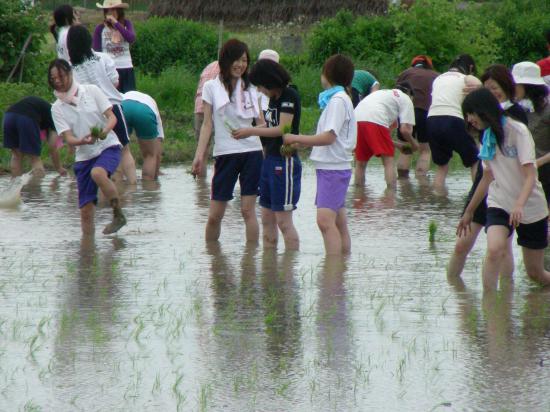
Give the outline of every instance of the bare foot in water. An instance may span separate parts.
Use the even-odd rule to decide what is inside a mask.
[[[103,231],[103,234],[111,234],[116,232],[122,228],[127,223],[126,219],[124,215],[120,209],[114,211],[113,221],[106,226]]]

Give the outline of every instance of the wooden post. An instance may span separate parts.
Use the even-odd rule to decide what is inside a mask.
[[[223,39],[223,35],[224,23],[222,18],[219,23],[218,42],[218,49],[217,57],[218,59],[219,55],[222,45]]]
[[[10,82],[11,78],[12,78],[23,59],[26,52],[26,50],[30,44],[30,42],[32,38],[32,34],[30,34],[27,38],[24,44],[18,59],[14,67],[10,73],[6,81],[6,82]],[[22,65],[21,63],[21,74],[22,73]],[[23,75],[22,74],[19,76],[21,77]]]

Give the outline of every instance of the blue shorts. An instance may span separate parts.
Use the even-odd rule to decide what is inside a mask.
[[[106,170],[109,177],[114,173],[117,168],[121,158],[121,148],[118,146],[114,146],[103,150],[99,156],[85,161],[76,162],[73,167],[77,181],[79,204],[80,209],[90,202],[97,203],[97,197],[98,187],[91,176],[91,172],[94,167],[100,167]]]
[[[428,139],[433,161],[436,165],[443,166],[448,164],[455,150],[460,156],[464,167],[472,167],[478,160],[478,148],[473,138],[467,133],[465,121],[459,117],[451,116],[432,116],[427,118],[427,129]]]
[[[545,249],[548,245],[548,219],[546,216],[545,218],[536,222],[528,224],[520,224],[516,229],[518,245],[530,249]],[[513,232],[513,227],[509,225],[509,221],[510,215],[503,209],[492,207],[487,208],[487,221],[485,230],[487,231],[488,227],[495,225],[504,226],[508,228],[509,232],[509,236],[511,236]]]
[[[263,160],[260,183],[260,205],[275,212],[286,211],[291,211],[295,209],[300,197],[302,166],[299,157],[295,155],[291,157],[273,156],[269,155]]]
[[[35,156],[40,156],[41,150],[40,130],[39,126],[34,120],[27,116],[15,113],[8,112],[4,114],[3,125],[3,137],[4,135],[3,147],[10,149],[17,149],[23,153]]]
[[[123,111],[129,135],[131,135],[134,129],[138,138],[149,140],[159,138],[158,124],[156,115],[150,107],[140,102],[133,100],[123,100],[122,105]]]
[[[233,191],[237,180],[239,180],[241,192],[241,196],[257,196],[258,194],[263,156],[262,151],[253,151],[251,152],[237,153],[218,156],[215,159],[214,175],[212,179],[212,188],[211,199],[219,201],[228,201],[233,199]]]
[[[113,104],[112,110],[115,115],[117,119],[117,123],[113,129],[123,147],[129,143],[129,135],[125,119],[123,113],[121,105]]]

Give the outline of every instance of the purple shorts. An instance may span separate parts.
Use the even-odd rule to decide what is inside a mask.
[[[351,169],[345,170],[330,170],[316,169],[317,183],[317,190],[315,203],[318,208],[327,208],[337,212],[345,206],[345,200],[351,177]]]
[[[113,146],[102,151],[100,155],[89,160],[77,162],[74,165],[74,170],[77,180],[79,204],[80,209],[90,202],[97,203],[97,197],[98,187],[94,180],[92,179],[91,174],[92,169],[96,167],[100,167],[106,170],[109,177],[114,173],[117,168],[121,158],[121,148],[118,146]]]

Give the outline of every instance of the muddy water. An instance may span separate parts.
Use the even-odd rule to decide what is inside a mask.
[[[123,196],[129,224],[118,236],[106,237],[98,233],[109,220],[109,209],[97,209],[97,238],[81,240],[74,179],[49,176],[40,181],[33,181],[22,190],[23,204],[16,209],[0,210],[0,410],[113,411],[225,410],[230,411],[341,411],[550,410],[550,291],[538,289],[527,281],[523,269],[516,270],[515,282],[494,295],[481,294],[480,269],[484,245],[483,236],[470,257],[461,282],[447,282],[444,269],[454,243],[454,228],[469,184],[466,173],[454,172],[449,179],[449,196],[434,195],[428,181],[400,181],[396,193],[385,193],[381,167],[369,166],[367,189],[350,192],[347,201],[354,253],[345,261],[324,258],[322,240],[315,226],[315,171],[305,166],[302,198],[294,219],[303,244],[299,253],[276,252],[246,247],[237,201],[228,207],[220,244],[206,246],[202,239],[208,204],[209,183],[194,181],[184,167],[167,167],[160,185],[126,190]],[[428,243],[428,224],[432,220],[439,224],[435,244]],[[0,179],[0,192],[9,180]]]

